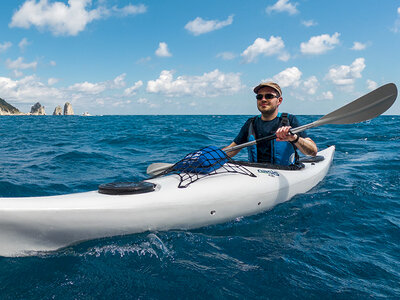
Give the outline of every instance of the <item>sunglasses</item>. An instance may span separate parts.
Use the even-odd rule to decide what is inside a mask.
[[[277,95],[272,94],[268,93],[269,94],[257,94],[256,97],[257,100],[262,100],[265,96],[266,101],[267,100],[275,98],[279,98],[279,96]]]

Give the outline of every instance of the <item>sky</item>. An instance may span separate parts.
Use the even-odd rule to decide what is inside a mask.
[[[283,88],[283,101],[279,110],[295,114],[326,114],[391,81],[400,87],[400,0],[249,0],[205,0],[201,1],[179,0],[150,1],[104,0],[1,0],[0,5],[0,97],[24,112],[29,112],[32,105],[38,102],[45,106],[46,114],[52,114],[55,107],[69,101],[77,115],[86,112],[94,115],[233,114],[257,115],[255,95],[251,89],[262,81],[273,80]],[[400,105],[398,100],[386,114],[400,114]]]

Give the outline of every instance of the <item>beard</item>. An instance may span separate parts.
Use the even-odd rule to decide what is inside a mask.
[[[270,105],[264,108],[259,106],[258,105],[258,110],[260,111],[262,115],[266,116],[270,116],[274,114],[276,111],[278,107],[277,105]]]

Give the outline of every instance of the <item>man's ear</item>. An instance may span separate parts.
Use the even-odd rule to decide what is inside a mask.
[[[284,98],[280,97],[278,99],[278,106],[282,103],[283,99]]]

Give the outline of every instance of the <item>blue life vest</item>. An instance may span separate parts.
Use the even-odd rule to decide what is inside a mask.
[[[297,149],[294,145],[289,142],[281,141],[276,141],[275,139],[270,141],[271,143],[271,152],[272,164],[287,166],[296,163],[298,159]],[[257,162],[257,144],[252,146],[248,147],[248,158],[250,162]],[[255,129],[254,122],[257,117],[253,117],[249,125],[248,141],[252,141],[256,139],[256,134]],[[277,117],[281,117],[281,121],[278,127],[287,126],[291,126],[288,118],[289,114],[287,113],[278,113]]]

